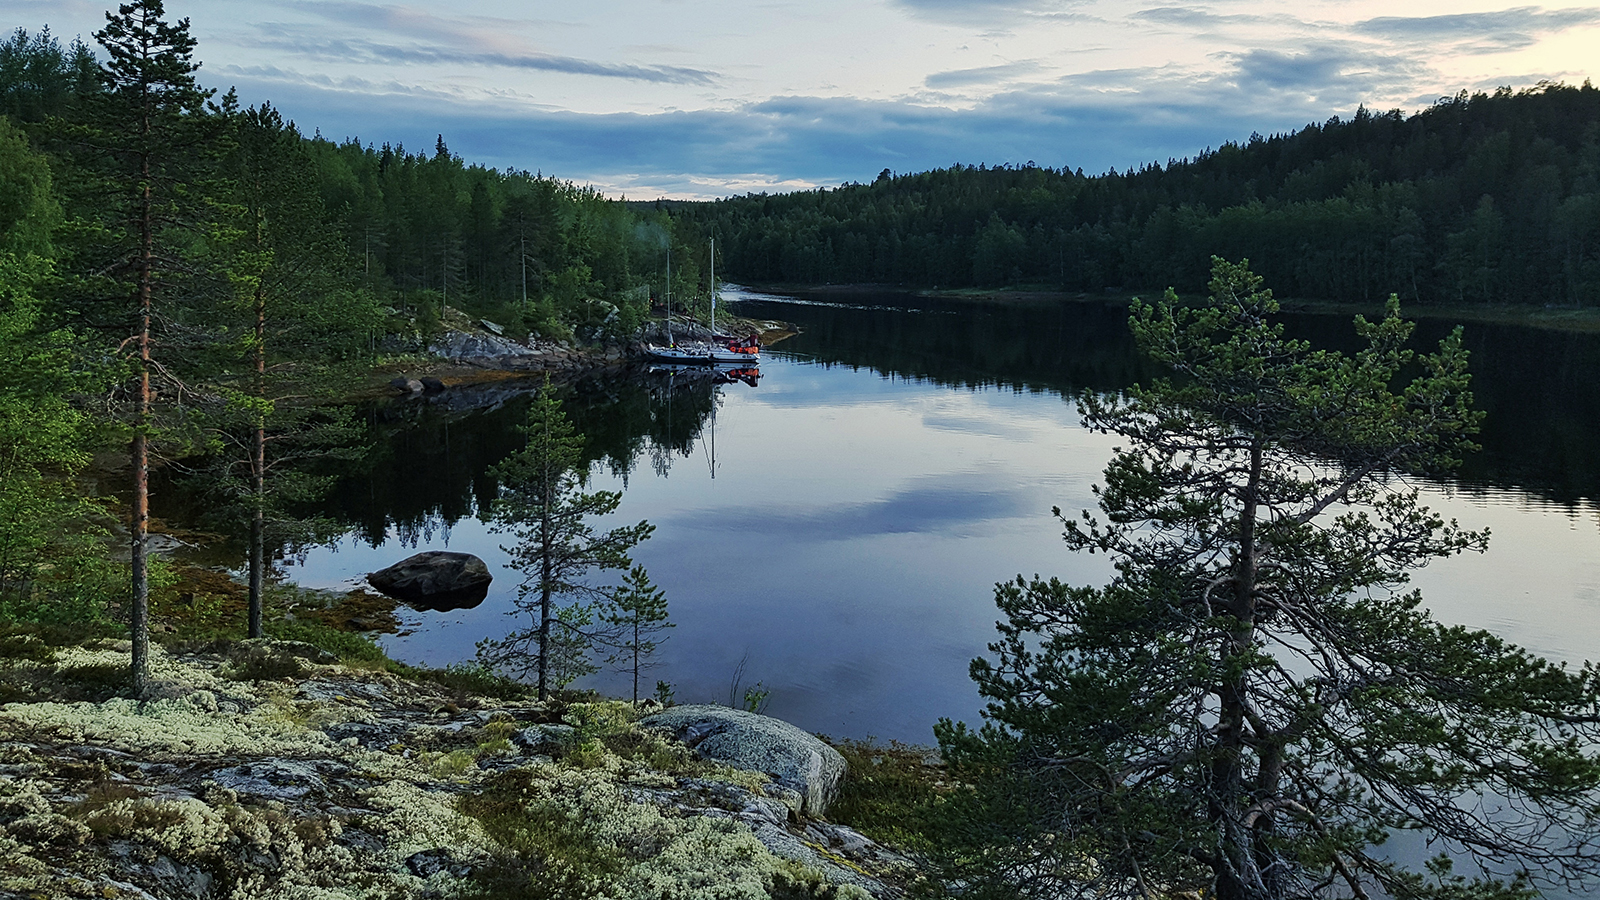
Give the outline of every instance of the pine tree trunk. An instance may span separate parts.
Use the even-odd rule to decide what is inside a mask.
[[[265,523],[264,518],[265,490],[265,436],[264,419],[258,414],[252,445],[251,459],[252,491],[252,514],[249,556],[249,590],[248,637],[255,638],[263,637]],[[265,400],[265,303],[263,290],[258,283],[256,291],[255,356],[255,387],[258,400]]]
[[[1218,753],[1213,772],[1211,817],[1222,836],[1222,871],[1217,872],[1217,895],[1220,900],[1256,900],[1263,896],[1254,835],[1247,830],[1239,817],[1250,797],[1244,786],[1245,728],[1245,699],[1249,693],[1248,669],[1241,664],[1237,678],[1224,685],[1220,693],[1220,715],[1217,727]],[[1250,447],[1250,469],[1239,517],[1239,544],[1234,565],[1233,598],[1229,611],[1235,621],[1222,657],[1220,671],[1234,669],[1234,661],[1250,654],[1253,642],[1257,558],[1256,531],[1263,452],[1262,442],[1257,438]]]
[[[150,376],[151,360],[150,345],[153,242],[153,201],[149,175],[149,163],[147,157],[142,164],[144,180],[141,208],[141,246],[137,278],[139,295],[138,374],[139,379],[136,428],[132,448],[134,478],[131,517],[131,571],[132,591],[130,619],[132,689],[136,697],[143,698],[149,689],[149,604],[147,542],[149,518],[148,482],[149,462],[148,433],[152,423],[151,409],[152,401]]]
[[[541,522],[541,592],[538,646],[537,691],[539,700],[544,701],[549,699],[548,685],[553,567],[550,544],[552,539],[550,517],[550,503],[552,491],[546,489]]]

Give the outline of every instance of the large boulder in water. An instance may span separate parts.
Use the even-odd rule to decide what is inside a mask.
[[[771,717],[715,705],[690,705],[673,707],[640,720],[641,725],[668,730],[702,756],[736,768],[765,773],[780,786],[799,793],[801,813],[820,817],[836,796],[846,771],[846,762],[838,752],[814,736],[789,723]]]
[[[388,596],[427,608],[441,610],[467,608],[481,602],[486,596],[492,577],[484,560],[472,554],[446,551],[425,551],[367,576],[368,583]]]

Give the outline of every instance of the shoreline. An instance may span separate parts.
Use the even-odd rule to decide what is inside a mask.
[[[892,294],[933,299],[990,303],[1082,303],[1127,307],[1136,297],[1148,300],[1159,298],[1166,288],[1100,294],[1043,289],[1033,285],[1013,288],[955,288],[917,287],[895,284],[813,284],[738,282],[742,286],[759,293],[837,296],[841,297]],[[1540,306],[1510,304],[1474,305],[1402,303],[1402,315],[1408,319],[1441,319],[1466,323],[1504,324],[1575,333],[1600,333],[1600,307]],[[1384,309],[1384,299],[1367,304],[1280,296],[1276,298],[1283,312],[1312,314],[1381,315]],[[1180,294],[1180,300],[1188,301],[1198,296]]]

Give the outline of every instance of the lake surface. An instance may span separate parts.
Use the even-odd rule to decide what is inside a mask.
[[[670,681],[680,702],[729,702],[732,679],[771,691],[768,712],[824,734],[931,743],[930,725],[941,716],[976,722],[981,705],[966,668],[994,636],[993,584],[1022,573],[1093,583],[1108,576],[1104,559],[1067,553],[1050,508],[1086,509],[1115,440],[1081,428],[1072,398],[1080,389],[1115,390],[1154,374],[1134,354],[1123,308],[1086,302],[1010,303],[928,300],[894,295],[780,297],[730,290],[742,315],[795,322],[803,332],[765,352],[757,386],[676,376],[594,379],[565,390],[567,412],[589,439],[593,487],[624,491],[614,525],[648,519],[657,531],[634,555],[667,594],[675,626],[646,682]],[[1431,504],[1468,526],[1492,528],[1489,553],[1437,562],[1414,579],[1439,619],[1491,629],[1547,657],[1575,662],[1600,655],[1600,343],[1595,335],[1468,324],[1478,402],[1489,414],[1481,444],[1456,483],[1423,485]],[[504,634],[519,578],[481,514],[495,489],[488,467],[521,444],[516,430],[534,382],[511,383],[386,404],[369,413],[385,437],[369,474],[342,483],[332,507],[351,531],[334,546],[312,550],[285,572],[309,587],[345,587],[421,548],[464,550],[485,557],[496,577],[487,601],[470,610],[403,613],[408,633],[383,639],[388,652],[403,660],[437,665],[471,659],[477,640]],[[1353,347],[1349,317],[1295,315],[1289,328],[1324,345]],[[621,695],[628,681],[613,672],[577,683]],[[1431,345],[1450,325],[1424,320],[1418,338]]]

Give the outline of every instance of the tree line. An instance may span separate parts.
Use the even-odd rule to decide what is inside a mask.
[[[1517,303],[1579,306],[1600,304],[1600,91],[1587,82],[1579,87],[1560,84],[1451,96],[1414,115],[1366,110],[1287,133],[1229,143],[1198,156],[1093,176],[1064,168],[959,165],[915,174],[882,173],[871,183],[778,195],[754,194],[680,209],[729,247],[725,267],[731,277],[761,282],[894,284],[947,288],[1024,286],[1094,293],[1172,286],[1183,292],[1203,293],[1212,256],[1245,257],[1288,297],[1377,303],[1393,289],[1408,303]]]

